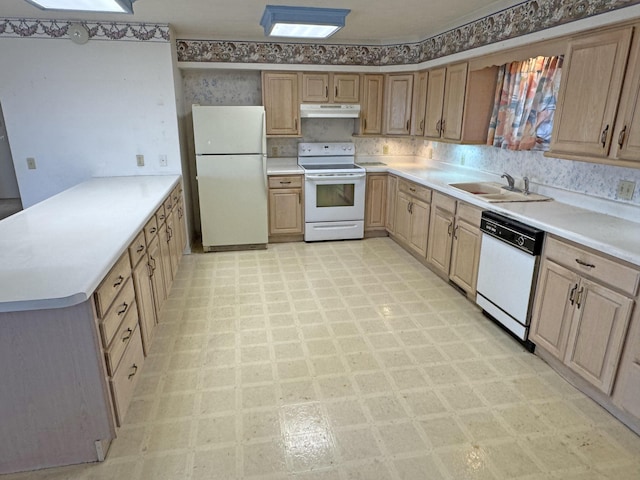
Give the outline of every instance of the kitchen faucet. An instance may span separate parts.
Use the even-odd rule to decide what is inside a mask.
[[[515,187],[515,183],[514,178],[510,175],[508,173],[504,172],[501,178],[505,178],[508,182],[508,186],[502,188],[506,189],[504,190],[513,191],[521,191]]]

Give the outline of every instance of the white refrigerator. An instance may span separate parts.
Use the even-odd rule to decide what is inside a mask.
[[[199,196],[202,240],[204,251],[266,248],[268,237],[265,114],[263,106],[192,106],[196,160],[196,174]]]

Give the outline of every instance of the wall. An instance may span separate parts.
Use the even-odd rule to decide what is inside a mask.
[[[18,182],[24,206],[29,206],[93,176],[180,174],[181,167],[171,46],[169,42],[117,41],[91,40],[86,45],[76,45],[67,38],[55,39],[29,38],[0,38],[0,99],[2,103]],[[35,157],[37,170],[27,170],[26,157]],[[136,153],[145,155],[145,167],[136,166]],[[159,167],[159,155],[167,155],[168,167]]]

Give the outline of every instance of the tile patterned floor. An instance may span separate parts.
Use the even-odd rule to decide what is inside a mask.
[[[459,479],[640,479],[640,438],[555,374],[544,362],[530,354],[479,313],[476,307],[387,238],[350,242],[271,245],[267,251],[196,254],[184,258],[126,420],[104,464],[82,465],[0,478],[4,480],[120,479],[189,480],[240,478],[306,480]]]

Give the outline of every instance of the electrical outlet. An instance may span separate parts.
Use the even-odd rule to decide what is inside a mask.
[[[137,166],[142,167],[144,166],[144,155],[139,154],[135,156],[137,157],[136,158]]]
[[[389,154],[389,146],[388,144],[384,144],[383,147],[383,154],[385,154],[385,155]]]
[[[167,167],[168,165],[168,160],[167,155],[159,155],[159,163],[160,167]]]
[[[621,180],[618,182],[617,195],[618,198],[624,200],[632,200],[634,194],[636,182],[630,181]]]
[[[26,160],[28,169],[34,169],[38,168],[36,166],[35,158],[31,157],[27,157]]]
[[[462,166],[466,165],[465,164],[466,159],[464,154],[462,154],[460,158],[460,165]]]
[[[273,157],[277,157],[278,155],[278,147],[276,146],[272,146],[271,149],[271,156]]]

